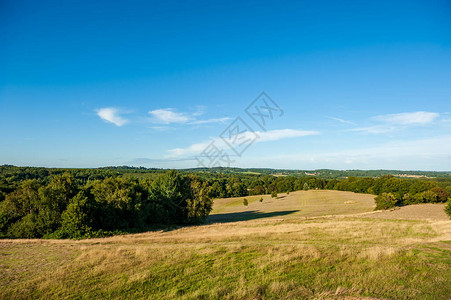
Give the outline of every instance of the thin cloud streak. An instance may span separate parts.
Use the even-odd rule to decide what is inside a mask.
[[[259,142],[276,141],[281,139],[290,138],[300,137],[321,134],[317,131],[312,131],[289,129],[282,129],[280,130],[272,130],[264,132],[257,131],[253,132],[247,132],[243,133],[243,139],[253,139],[257,134],[258,138],[255,142]],[[225,149],[228,147],[225,143],[221,138],[217,137],[200,143],[196,143],[189,146],[185,148],[179,148],[171,149],[167,151],[168,154],[164,157],[177,157],[187,155],[195,155],[199,154],[209,145],[214,142],[217,147]]]
[[[373,117],[372,120],[379,122],[379,124],[364,127],[354,128],[346,131],[363,132],[361,133],[376,134],[387,133],[402,129],[408,128],[414,126],[425,126],[433,123],[440,115],[440,113],[420,111],[415,112],[409,112],[392,114],[380,115]]]
[[[203,120],[198,120],[187,123],[190,124],[195,125],[200,124],[198,125],[202,124],[219,123],[223,123],[231,119],[230,117],[226,117],[222,118],[215,118]]]
[[[152,110],[148,112],[152,117],[152,121],[153,123],[169,125],[167,124],[178,124],[195,125],[199,125],[215,123],[224,123],[232,118],[227,117],[219,118],[214,118],[202,120],[198,120],[197,117],[203,114],[203,110],[199,110],[196,112],[191,114],[182,112],[177,112],[171,108],[167,108],[161,109]]]
[[[276,141],[281,139],[290,138],[300,137],[312,135],[316,135],[321,134],[317,131],[308,131],[304,130],[288,129],[283,129],[279,130],[272,130],[264,132],[260,132],[258,131],[254,132],[259,136],[259,138],[256,142]]]
[[[379,146],[375,146],[364,148],[358,148],[329,152],[325,152],[311,153],[313,152],[277,154],[269,157],[254,157],[246,158],[246,164],[252,164],[264,161],[266,163],[265,167],[277,166],[280,167],[289,167],[295,164],[299,166],[298,168],[335,168],[339,169],[360,168],[374,169],[378,168],[387,169],[402,169],[419,170],[432,163],[435,165],[440,162],[440,171],[451,171],[451,135],[443,135],[434,137],[414,140],[400,140],[385,143]]]
[[[390,125],[374,125],[376,126],[371,126],[365,127],[355,128],[347,130],[347,131],[360,132],[372,134],[376,134],[387,133],[391,132],[397,129],[398,128]]]
[[[434,112],[416,111],[418,112],[409,112],[393,114],[380,115],[375,117],[375,119],[384,122],[392,124],[405,125],[423,125],[431,123],[437,118],[439,117],[439,114]]]
[[[341,123],[353,125],[355,125],[355,123],[351,121],[345,120],[340,118],[334,117],[327,117],[330,119],[337,121]]]

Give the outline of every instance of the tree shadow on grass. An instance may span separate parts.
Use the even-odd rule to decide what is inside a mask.
[[[266,213],[254,210],[250,211],[240,212],[234,213],[230,213],[216,214],[208,216],[206,223],[226,223],[231,222],[251,220],[265,218],[288,215],[300,211],[298,210],[282,211],[274,212],[270,212]]]

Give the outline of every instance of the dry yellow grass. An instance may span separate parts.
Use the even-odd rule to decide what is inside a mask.
[[[419,204],[399,207],[385,211],[379,211],[371,217],[375,218],[388,219],[393,219],[416,220],[435,220],[449,221],[450,219],[448,215],[444,212],[445,204],[441,203],[434,204],[428,203],[430,204]]]
[[[268,195],[218,199],[214,200],[213,209],[209,221],[214,222],[237,220],[245,220],[257,218],[291,218],[308,217],[330,215],[342,215],[368,212],[374,210],[374,195],[364,194],[359,194],[351,192],[320,190],[311,190],[307,191],[299,191],[293,192],[288,195],[284,193],[278,194],[278,198],[272,198]],[[245,197],[248,201],[248,206],[242,205]],[[258,201],[263,198],[262,202]]]
[[[293,210],[288,204],[297,205],[298,201],[307,201],[303,205],[305,214],[295,213],[281,217],[271,215],[267,218],[249,218],[245,221],[217,223],[181,228],[176,230],[151,232],[107,238],[76,241],[64,240],[4,240],[0,242],[0,298],[75,298],[216,299],[297,299],[301,298],[322,299],[358,299],[366,297],[406,299],[415,298],[446,299],[451,293],[450,255],[451,251],[451,221],[374,219],[364,215],[332,216],[348,201],[361,204],[360,208],[350,209],[359,213],[371,210],[373,205],[365,195],[336,192],[309,191],[293,193],[291,201],[288,197],[274,201],[286,201],[285,209]],[[250,209],[252,205],[261,205],[257,198],[247,207],[233,204],[241,199],[221,199],[223,211],[234,213]],[[264,213],[279,212],[281,208],[273,203],[267,203]],[[313,195],[315,203],[309,204],[306,195]],[[335,206],[331,213],[326,207]],[[218,213],[218,202],[214,206]]]

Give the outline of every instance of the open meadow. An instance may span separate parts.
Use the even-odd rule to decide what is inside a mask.
[[[236,1],[42,1],[0,0],[0,299],[97,299],[202,300],[317,299],[414,299],[451,300],[451,0],[423,1]]]
[[[96,298],[120,299],[131,298],[164,299],[398,299],[449,299],[451,295],[451,222],[443,211],[443,204],[423,204],[404,207],[391,211],[374,212],[374,196],[349,192],[311,190],[280,194],[278,200],[266,195],[215,200],[212,213],[205,225],[97,239],[79,240],[0,240],[0,299],[47,298],[91,299]],[[244,198],[249,202],[247,206],[242,203]]]
[[[324,190],[311,190],[309,191],[297,191],[289,194],[283,193],[279,193],[277,199],[273,198],[269,195],[263,195],[218,199],[214,201],[212,213],[210,213],[209,222],[226,222],[279,216],[286,219],[332,215],[337,215],[359,213],[373,211],[375,206],[374,201],[374,195],[364,194],[358,194],[351,192],[334,191]],[[248,205],[243,204],[244,199],[248,201]]]

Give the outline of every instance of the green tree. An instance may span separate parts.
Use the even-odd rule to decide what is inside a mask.
[[[39,238],[43,236],[39,234],[39,231],[37,225],[36,217],[36,213],[30,213],[13,224],[8,228],[8,232],[7,236],[15,238]]]
[[[436,194],[436,202],[446,202],[448,199],[449,195],[448,191],[440,187],[434,187],[436,188],[432,188],[431,191],[432,192]]]
[[[422,180],[415,180],[414,183],[411,184],[409,188],[409,194],[413,195],[418,194],[425,191],[429,190],[435,187],[436,187],[436,183]]]
[[[92,230],[91,226],[92,222],[90,215],[91,215],[90,207],[88,198],[84,192],[79,192],[71,201],[66,210],[63,212],[61,226],[56,233],[55,236],[59,238],[80,238],[84,237],[89,234]]]
[[[210,196],[214,198],[218,198],[222,196],[223,194],[223,192],[221,184],[217,181],[216,181],[212,184],[211,188],[211,192]]]
[[[451,220],[451,199],[448,199],[447,203],[445,207],[445,211],[448,215],[450,218]]]
[[[115,178],[107,178],[101,181],[96,181],[91,185],[90,190],[96,203],[96,209],[94,221],[94,227],[99,229],[110,230],[121,229],[140,228],[144,228],[144,220],[145,216],[142,215],[141,207],[144,201],[145,195],[143,188],[133,181],[117,177]]]
[[[40,185],[37,180],[33,179],[34,180],[26,180],[21,183],[18,189],[7,195],[5,199],[0,204],[0,235],[7,237],[11,237],[16,238],[21,237],[25,238],[32,237],[37,237],[37,229],[35,225],[36,216],[38,212],[39,201],[40,201],[38,192]],[[26,217],[21,223],[21,219],[25,218]]]
[[[260,195],[265,194],[265,189],[262,185],[258,185],[254,187],[253,192],[254,195]]]
[[[415,199],[408,193],[407,193],[403,195],[402,202],[403,205],[407,205],[415,203]]]
[[[16,217],[22,217],[28,214],[36,211],[40,200],[38,192],[40,185],[36,179],[23,181],[18,189],[8,195],[4,201],[10,202],[11,208],[10,206],[11,212]]]
[[[66,208],[71,198],[75,196],[78,192],[78,185],[77,185],[74,177],[69,173],[63,173],[65,174],[54,176],[49,184],[40,188],[39,191],[40,200],[39,204],[40,208],[45,207],[53,211],[57,211],[61,214]]]
[[[375,198],[376,206],[375,210],[383,210],[391,208],[396,206],[398,202],[398,201],[393,193],[382,193],[382,194],[378,196]]]
[[[310,190],[309,189],[309,186],[307,182],[305,182],[303,186],[303,190],[306,191]]]
[[[175,170],[171,170],[157,177],[155,181],[152,183],[151,194],[151,202],[155,203],[163,209],[163,215],[166,215],[165,223],[171,223],[182,224],[187,221],[187,203],[186,201],[189,196],[189,182],[180,176]]]
[[[244,206],[248,206],[248,201],[245,197],[243,200],[243,204]]]
[[[196,177],[192,175],[188,177],[189,181],[189,186],[190,190],[189,193],[189,197],[186,201],[187,206],[186,207],[187,210],[186,223],[199,223],[203,222],[211,211],[213,202],[209,196],[211,187],[210,189],[207,182],[203,182]]]

